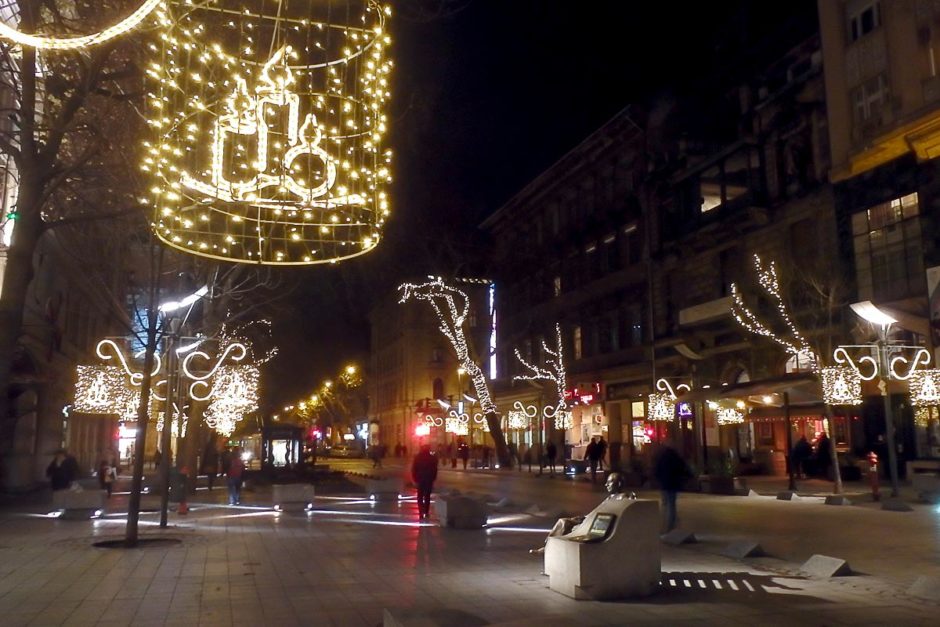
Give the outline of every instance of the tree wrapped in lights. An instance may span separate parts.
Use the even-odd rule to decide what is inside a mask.
[[[460,366],[469,375],[495,444],[498,457],[502,468],[510,468],[509,453],[501,427],[497,408],[491,396],[483,371],[471,357],[470,350],[463,326],[469,313],[470,301],[466,293],[459,289],[446,284],[439,277],[422,284],[403,284],[398,288],[401,294],[399,302],[403,304],[412,299],[426,301],[431,305],[438,317],[440,330],[453,346]]]
[[[565,394],[567,387],[567,379],[564,361],[562,336],[560,325],[555,323],[555,349],[550,349],[544,339],[540,340],[542,351],[545,356],[544,366],[534,364],[524,359],[517,347],[514,352],[517,359],[529,372],[528,374],[514,375],[513,380],[532,381],[549,381],[554,384],[557,395],[554,415],[559,416],[567,410],[567,403],[565,399]]]
[[[232,0],[208,0],[196,3],[173,0],[157,10],[165,32],[148,70],[153,86],[147,115],[153,132],[142,167],[153,176],[153,224],[156,235],[170,246],[203,257],[256,264],[299,265],[333,262],[367,253],[377,245],[390,208],[385,187],[390,181],[390,151],[383,146],[387,123],[384,110],[389,96],[388,9],[374,0],[257,0],[248,5]]]
[[[776,269],[776,264],[772,261],[766,264],[755,253],[754,264],[758,282],[768,300],[775,308],[776,313],[786,328],[789,336],[780,335],[771,330],[745,303],[737,283],[731,284],[732,314],[736,321],[749,332],[768,338],[784,348],[791,355],[808,355],[815,371],[819,369],[820,363],[818,356],[792,320],[782,295]]]

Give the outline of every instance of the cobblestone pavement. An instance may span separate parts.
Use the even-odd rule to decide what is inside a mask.
[[[380,625],[385,609],[399,615],[422,612],[442,625],[625,625],[629,624],[934,625],[940,605],[904,593],[903,587],[870,574],[830,579],[810,579],[799,574],[795,563],[773,558],[734,560],[719,555],[722,539],[675,547],[663,545],[663,587],[660,594],[642,601],[606,603],[571,600],[550,590],[539,559],[527,551],[541,542],[553,519],[521,513],[516,505],[497,508],[486,531],[449,530],[418,522],[413,499],[377,505],[352,492],[318,496],[312,514],[279,514],[271,510],[267,493],[260,490],[247,498],[255,504],[232,508],[213,502],[221,492],[199,494],[188,517],[171,513],[171,529],[159,530],[155,513],[143,515],[141,530],[146,538],[174,538],[180,543],[133,550],[96,548],[93,542],[122,537],[125,516],[117,511],[95,521],[66,521],[45,516],[38,507],[0,512],[0,625]]]

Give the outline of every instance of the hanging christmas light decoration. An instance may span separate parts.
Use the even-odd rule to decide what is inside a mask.
[[[648,415],[650,421],[669,421],[673,420],[675,411],[675,399],[670,393],[652,393],[648,395]]]
[[[821,369],[821,378],[824,402],[831,405],[857,405],[862,403],[861,388],[861,377],[856,370],[848,366],[832,366]]]
[[[445,432],[457,435],[468,435],[469,431],[469,426],[467,422],[462,420],[458,417],[451,415],[446,418],[445,425]]]
[[[915,371],[911,374],[909,380],[909,384],[911,404],[916,407],[940,405],[940,369],[927,369]]]
[[[258,409],[259,370],[254,366],[240,366],[221,366],[215,373],[208,396],[211,400],[204,414],[206,424],[226,437],[232,434],[238,422],[248,414]]]
[[[923,427],[929,427],[934,417],[930,406],[914,406],[914,421],[916,426]]]
[[[725,407],[720,407],[716,413],[716,420],[719,425],[729,425],[740,424],[744,422],[744,414],[740,411],[738,409]]]
[[[153,176],[153,225],[156,235],[167,244],[192,254],[226,261],[278,265],[304,265],[339,261],[366,253],[377,246],[389,209],[386,187],[390,180],[390,151],[382,145],[387,128],[385,106],[389,97],[388,8],[373,0],[255,0],[247,6],[233,0],[169,1],[157,11],[165,30],[147,72],[155,85],[149,99],[149,122],[153,132],[142,167]]]
[[[6,39],[22,46],[48,50],[66,50],[83,48],[100,44],[115,38],[135,28],[149,16],[165,0],[137,0],[136,7],[128,14],[121,18],[116,18],[113,24],[87,35],[65,36],[46,35],[35,33],[23,33],[7,23],[0,21],[0,38]]]
[[[124,372],[119,367],[113,366],[89,365],[78,365],[76,369],[77,377],[73,407],[74,411],[93,414],[121,414],[126,403],[133,398],[133,392],[129,389]]]

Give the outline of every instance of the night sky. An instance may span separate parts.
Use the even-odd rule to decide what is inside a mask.
[[[737,0],[689,3],[618,0],[572,2],[549,0],[398,0],[392,24],[394,66],[390,123],[393,162],[392,217],[379,247],[369,255],[333,266],[290,271],[297,288],[272,317],[280,353],[265,369],[264,404],[273,409],[300,397],[351,359],[366,365],[369,349],[368,308],[376,298],[389,298],[398,283],[430,274],[471,274],[481,271],[476,252],[482,243],[477,225],[518,190],[624,107],[664,90],[681,95],[703,92],[701,77],[707,68],[719,67],[719,79],[732,86],[738,73],[747,77],[788,49],[781,43],[812,34],[816,23],[816,1],[765,2]]]

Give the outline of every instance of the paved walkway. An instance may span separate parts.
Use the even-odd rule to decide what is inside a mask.
[[[142,531],[147,537],[179,539],[179,544],[131,550],[95,548],[92,542],[122,537],[125,517],[119,510],[94,521],[67,521],[46,517],[38,505],[0,512],[0,625],[310,625],[373,626],[381,624],[385,610],[403,617],[414,611],[436,616],[440,625],[502,625],[749,624],[791,625],[935,625],[939,605],[904,593],[904,587],[870,574],[822,581],[798,575],[797,564],[780,559],[734,560],[718,555],[725,541],[704,536],[701,544],[663,547],[663,592],[648,600],[618,603],[576,602],[549,590],[538,559],[527,550],[541,543],[553,519],[528,515],[510,506],[494,513],[488,531],[449,530],[417,522],[414,500],[376,505],[343,484],[319,492],[313,514],[278,514],[271,510],[267,491],[248,492],[244,508],[221,505],[222,491],[199,492],[188,516],[171,515],[171,529],[158,530],[155,513],[142,516]],[[830,508],[850,520],[849,508]],[[116,497],[111,508],[120,510],[122,500]]]

